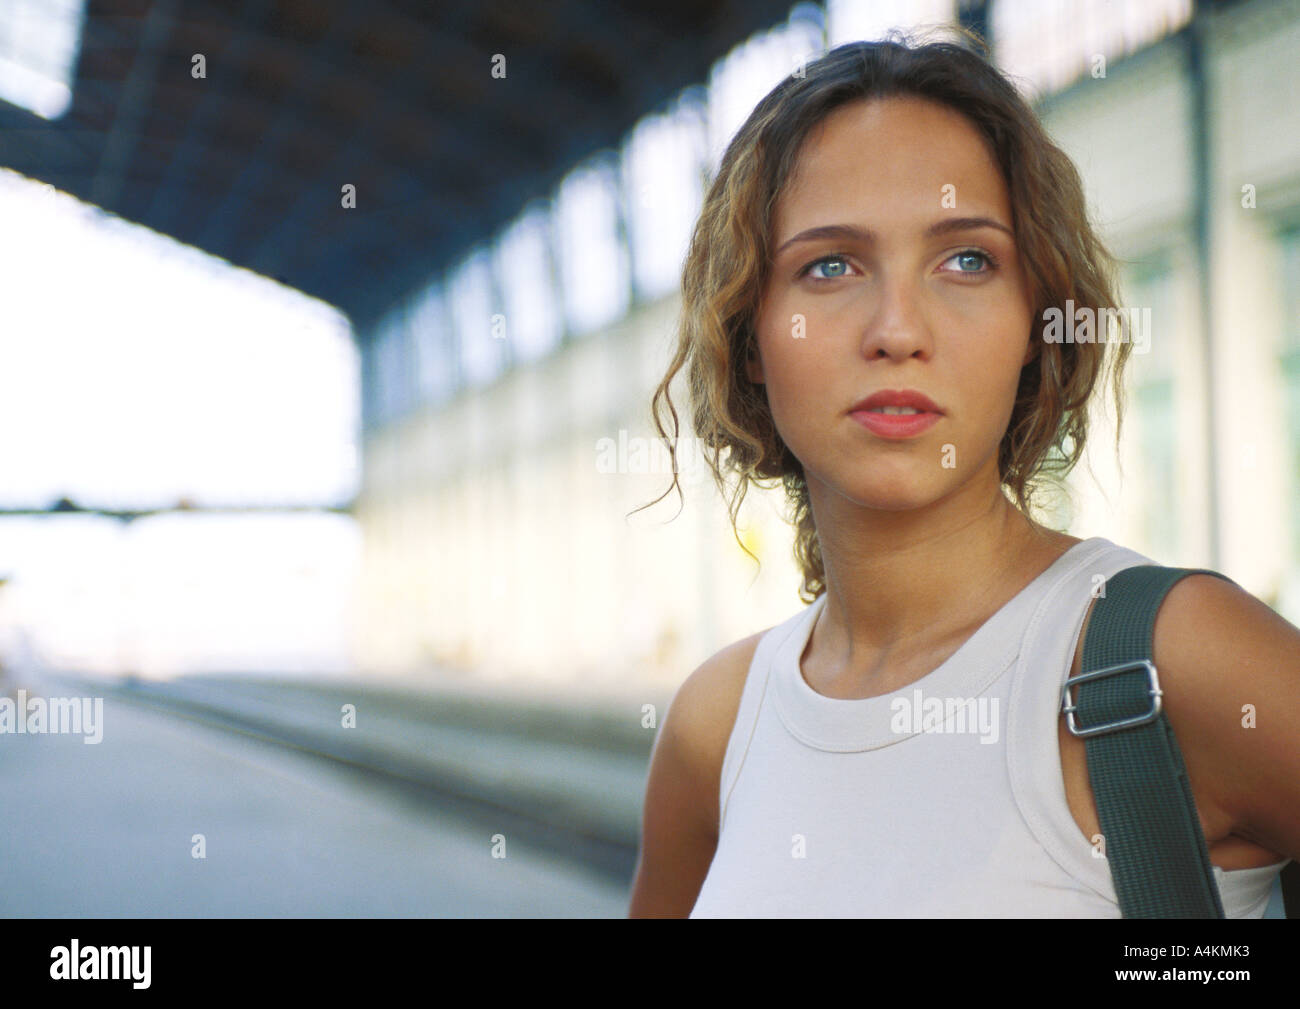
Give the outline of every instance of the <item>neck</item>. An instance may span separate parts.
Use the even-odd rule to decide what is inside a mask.
[[[1013,506],[998,487],[968,488],[923,508],[894,511],[869,510],[811,481],[808,488],[824,564],[827,599],[814,632],[814,646],[835,669],[866,676],[889,655],[921,654],[989,618],[1076,540],[1034,524]]]

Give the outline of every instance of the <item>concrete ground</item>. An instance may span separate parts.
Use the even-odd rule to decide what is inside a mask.
[[[628,886],[533,843],[517,822],[473,819],[287,748],[139,707],[107,695],[105,699],[103,742],[87,745],[79,735],[0,735],[0,915],[12,917],[622,917],[627,910]],[[206,858],[192,857],[195,834],[203,834]],[[504,834],[504,858],[493,858],[495,833]]]

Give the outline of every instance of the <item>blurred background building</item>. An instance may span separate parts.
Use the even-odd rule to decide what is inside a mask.
[[[744,555],[701,460],[683,457],[684,510],[674,494],[633,515],[671,484],[648,409],[675,340],[680,265],[704,188],[734,130],[777,80],[833,45],[901,29],[959,23],[981,30],[1081,172],[1102,234],[1124,261],[1123,304],[1152,310],[1151,353],[1133,357],[1121,456],[1103,414],[1066,497],[1041,517],[1079,537],[1101,535],[1172,565],[1215,567],[1300,624],[1300,7],[1287,0],[928,0],[619,4],[419,4],[402,0],[8,0],[0,8],[0,667],[162,681],[189,673],[235,673],[665,700],[689,671],[723,645],[788,618],[801,604],[781,493],[751,493],[742,512]]]
[[[475,17],[500,46],[481,73],[450,14],[415,16],[399,6],[248,4],[237,15],[204,3],[14,0],[0,15],[0,82],[5,209],[4,470],[0,563],[33,653],[57,665],[156,676],[207,669],[331,671],[669,687],[714,649],[792,613],[797,580],[778,494],[750,497],[743,537],[762,569],[741,553],[699,460],[686,456],[686,510],[676,519],[677,496],[629,517],[669,485],[665,456],[653,452],[648,396],[665,368],[676,316],[680,261],[706,181],[734,129],[776,80],[831,45],[956,20],[982,29],[1082,171],[1102,232],[1125,261],[1126,304],[1152,308],[1152,354],[1135,357],[1121,475],[1101,426],[1066,503],[1046,517],[1078,536],[1105,535],[1168,563],[1220,567],[1292,620],[1300,619],[1300,404],[1300,169],[1294,3],[1250,3],[1128,2],[758,4],[715,25],[636,22],[648,41],[629,64],[618,37],[568,13],[526,30],[504,11]],[[149,512],[125,523],[102,512]]]
[[[982,30],[1080,168],[1103,234],[1125,261],[1125,305],[1152,309],[1152,353],[1135,357],[1120,469],[1103,423],[1064,503],[1044,517],[1077,536],[1104,535],[1168,563],[1220,567],[1293,621],[1300,619],[1300,149],[1295,52],[1300,12],[1284,1],[1194,4],[1190,1],[957,3],[938,0],[749,6],[752,13],[670,44],[672,21],[643,16],[635,28],[650,33],[629,65],[620,38],[570,14],[541,18],[530,34],[504,11],[476,16],[499,42],[477,67],[450,14],[417,16],[396,5],[255,3],[223,18],[212,4],[14,0],[0,15],[0,164],[4,205],[3,462],[0,569],[33,653],[57,665],[149,676],[232,668],[671,687],[711,651],[793,613],[798,582],[779,492],[750,495],[742,537],[762,568],[740,551],[700,459],[685,455],[685,511],[675,495],[631,516],[670,485],[647,407],[674,338],[680,263],[705,184],[733,131],[775,81],[830,46],[889,30],[961,21]],[[107,511],[149,512],[123,523]]]
[[[1103,535],[1169,564],[1220,568],[1293,621],[1300,620],[1300,386],[1296,371],[1300,341],[1300,130],[1296,130],[1300,9],[1283,3],[1207,4],[1194,31],[1191,2],[1139,3],[834,3],[795,7],[789,17],[719,57],[704,84],[647,113],[618,148],[582,163],[542,201],[384,317],[362,343],[365,379],[364,473],[356,514],[365,532],[357,642],[359,660],[388,670],[453,665],[493,676],[674,684],[716,648],[788,617],[800,604],[780,492],[748,499],[743,539],[762,562],[758,570],[736,544],[710,480],[687,480],[686,510],[676,519],[677,496],[627,519],[625,513],[654,498],[670,480],[648,455],[618,454],[616,473],[601,468],[601,446],[654,440],[647,399],[666,367],[678,304],[678,268],[705,180],[733,131],[763,93],[800,61],[845,40],[876,37],[886,28],[961,19],[987,29],[1000,62],[1035,100],[1050,130],[1080,167],[1101,232],[1124,261],[1124,305],[1152,309],[1151,353],[1133,357],[1130,404],[1118,464],[1113,432],[1100,417],[1087,460],[1070,480],[1072,498],[1043,517],[1077,536]],[[503,319],[497,344],[487,319]]]

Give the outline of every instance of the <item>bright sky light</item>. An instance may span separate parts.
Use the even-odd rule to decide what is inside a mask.
[[[566,317],[574,333],[588,332],[615,321],[624,314],[630,303],[628,255],[618,231],[617,191],[613,169],[606,159],[597,157],[571,172],[562,183],[556,199],[556,245],[559,261]]]
[[[361,544],[360,529],[351,517],[321,513],[242,516],[172,514],[124,523],[86,515],[0,520],[0,576],[13,580],[0,588],[0,663],[21,674],[29,665],[111,676],[130,672],[150,679],[195,672],[275,672],[333,674],[349,669],[348,621]]]
[[[556,301],[550,257],[548,203],[540,202],[518,217],[506,230],[498,243],[495,266],[504,297],[508,339],[518,363],[526,363],[542,356],[556,345],[561,337],[562,323],[560,308]]]
[[[117,509],[172,507],[183,498],[196,505],[344,505],[358,491],[358,360],[348,319],[333,307],[125,221],[9,171],[0,170],[0,473],[0,508],[44,507],[65,496],[84,506]],[[42,663],[83,671],[161,676],[201,670],[335,672],[348,666],[346,622],[360,533],[351,516],[327,514],[210,515],[174,513],[128,523],[87,515],[0,519],[0,639],[0,664],[19,664],[31,653]]]
[[[802,62],[811,61],[823,52],[822,29],[811,17],[792,17],[789,21],[738,46],[714,65],[709,81],[709,133],[710,167],[717,167],[728,144],[761,99],[785,77],[795,72]]]
[[[86,0],[3,0],[0,4],[0,99],[25,108],[47,119],[55,119],[63,115],[71,104],[73,72],[79,50]]]
[[[431,286],[419,294],[405,310],[408,343],[414,346],[414,353],[417,393],[426,400],[439,401],[453,391],[456,372],[454,356],[455,346],[450,329],[446,303],[442,290],[437,286]]]
[[[1186,23],[1191,17],[1192,0],[1113,0],[1099,5],[1093,0],[1027,0],[1015,3],[998,2],[993,5],[991,32],[995,41],[995,60],[1035,98],[1066,85],[1083,73],[1091,73],[1093,58],[1102,54],[1110,61],[1149,44]]]
[[[856,0],[827,0],[827,26],[828,44],[831,48],[850,41],[872,41],[882,38],[890,29],[899,28],[904,30],[945,25],[956,20],[956,0]]]
[[[277,505],[344,504],[357,489],[357,361],[347,318],[330,306],[120,219],[8,171],[0,171],[0,220],[5,221],[0,266],[5,291],[0,316],[0,507],[43,506],[65,495],[86,506],[125,507],[170,506],[183,497],[197,504]]]
[[[628,208],[629,233],[637,292],[644,297],[657,297],[677,289],[689,240],[703,197],[703,173],[707,156],[707,115],[694,94],[683,98],[670,113],[641,119],[623,149],[624,186]]]
[[[480,385],[489,382],[501,372],[505,363],[505,340],[495,336],[492,316],[501,312],[492,285],[491,259],[486,249],[479,247],[469,254],[452,274],[449,287],[452,318],[459,348],[464,378],[470,385]],[[405,361],[395,367],[405,368]]]

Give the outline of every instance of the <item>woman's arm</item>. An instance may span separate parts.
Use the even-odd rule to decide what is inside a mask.
[[[1160,676],[1165,711],[1177,738],[1195,792],[1210,799],[1202,813],[1207,825],[1217,820],[1224,830],[1285,857],[1300,859],[1300,630],[1237,585],[1208,575],[1186,577],[1171,589],[1158,614],[1153,637],[1153,659]]]
[[[658,732],[652,755],[642,816],[642,839],[628,917],[689,917],[715,853],[719,823],[719,796],[721,767],[752,657],[762,632],[724,648],[694,671],[680,687]]]

